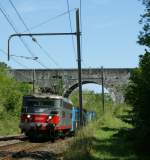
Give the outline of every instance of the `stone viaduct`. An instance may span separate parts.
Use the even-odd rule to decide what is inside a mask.
[[[71,94],[72,91],[78,87],[78,70],[76,69],[38,69],[34,70],[30,69],[14,69],[10,71],[11,75],[16,78],[16,80],[23,82],[32,83],[33,81],[33,76],[34,74],[35,84],[41,88],[48,88],[52,90],[58,83],[55,83],[59,80],[63,80],[63,86],[65,90],[63,94],[67,97]],[[130,75],[130,73],[132,69],[126,68],[104,68],[103,71],[104,82],[104,86],[109,92],[113,100],[120,103],[124,101],[123,93],[123,89],[124,87],[128,82]],[[102,79],[101,81],[102,70],[97,68],[92,68],[88,69],[82,69],[82,84],[85,84],[92,83],[101,85]]]

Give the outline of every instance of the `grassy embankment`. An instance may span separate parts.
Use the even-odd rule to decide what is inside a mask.
[[[15,135],[20,133],[19,126],[19,116],[15,115],[12,115],[5,113],[3,117],[0,117],[0,136],[9,135]]]
[[[69,149],[64,155],[64,159],[67,160],[121,160],[146,160],[150,159],[150,157],[145,157],[141,155],[140,157],[136,154],[133,148],[133,143],[129,138],[129,132],[132,127],[129,123],[126,122],[130,119],[128,119],[128,112],[130,109],[129,107],[125,105],[115,106],[110,105],[110,107],[107,103],[107,108],[104,115],[98,115],[97,119],[93,122],[79,131],[73,141],[70,145]]]
[[[22,96],[31,92],[31,86],[27,84],[19,82],[18,82],[10,75],[9,70],[10,68],[7,67],[6,64],[0,62],[0,137],[1,135],[18,134],[19,132],[19,127],[18,129],[19,122],[19,118],[22,102]]]

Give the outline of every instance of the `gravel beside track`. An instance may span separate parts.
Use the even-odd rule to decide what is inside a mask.
[[[64,140],[60,139],[55,141],[53,144],[51,141],[43,142],[31,142],[27,141],[14,144],[1,147],[0,148],[0,160],[6,160],[15,159],[20,160],[18,159],[25,160],[62,160],[62,155],[67,148],[69,143],[71,142],[72,138],[67,138]]]
[[[22,158],[20,159],[23,160],[63,160],[63,153],[67,150],[69,142],[70,144],[72,140],[72,138],[67,138],[64,140],[59,140],[56,142],[47,144],[46,146],[37,148],[29,152],[25,153],[24,154]]]
[[[10,140],[21,139],[25,137],[25,136],[21,134],[22,135],[12,135],[4,136],[0,136],[0,141],[6,141]]]
[[[21,141],[19,140],[11,140],[7,141],[0,141],[0,147],[5,146],[7,145],[17,143]]]
[[[3,146],[9,145],[10,144],[19,143],[20,141],[24,141],[28,138],[23,135],[16,135],[14,136],[7,136],[3,137],[5,136],[2,137],[1,135],[0,140],[0,147]]]

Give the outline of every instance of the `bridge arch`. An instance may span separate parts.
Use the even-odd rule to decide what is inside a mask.
[[[68,98],[73,91],[74,90],[79,87],[79,83],[76,83],[73,85],[68,89],[64,92],[64,97],[67,97]],[[98,84],[96,82],[90,81],[84,81],[83,80],[82,85],[91,83]]]
[[[76,83],[73,85],[64,92],[63,96],[67,98],[70,96],[73,91],[79,87],[78,83]],[[109,93],[112,100],[115,101],[114,94],[113,90],[111,90],[105,86],[103,87],[108,90]],[[94,81],[82,81],[82,85],[87,84],[96,84],[101,86],[101,84]]]
[[[104,83],[104,87],[108,92],[113,102],[121,103],[124,102],[124,98],[122,94],[119,94],[118,90],[116,90],[116,86],[105,84]],[[65,91],[64,92],[63,96],[67,98],[70,96],[73,91],[79,87],[79,83],[76,83],[71,86]],[[98,83],[94,81],[82,81],[82,85],[87,84],[96,84],[101,86],[101,83]]]

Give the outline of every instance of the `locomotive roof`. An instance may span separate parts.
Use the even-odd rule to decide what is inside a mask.
[[[34,94],[30,95],[23,96],[25,97],[29,97],[40,98],[44,98],[57,99],[61,99],[67,102],[72,103],[70,99],[66,98],[63,97],[63,96],[48,94]]]

